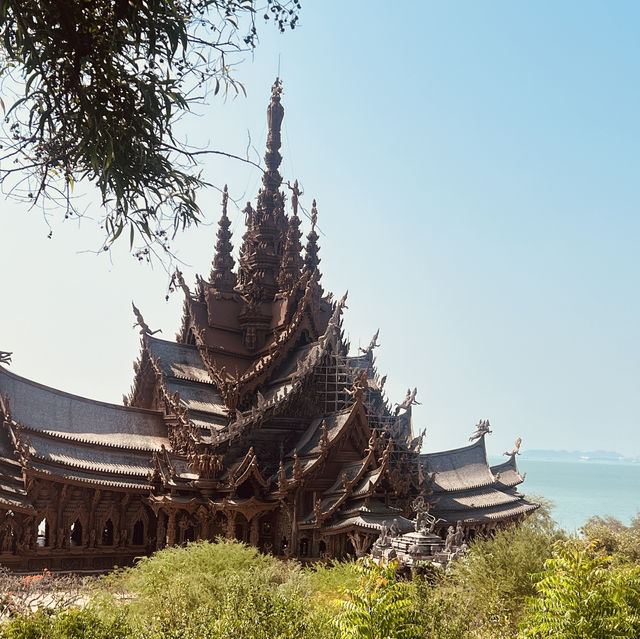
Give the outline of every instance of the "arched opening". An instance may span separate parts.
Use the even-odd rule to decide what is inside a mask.
[[[237,522],[235,525],[235,536],[236,540],[243,542],[247,541],[246,540],[245,537],[245,528],[242,522]]]
[[[36,539],[36,547],[48,547],[50,544],[50,530],[48,522],[46,518],[43,518],[39,523],[37,528]]]
[[[303,538],[300,540],[299,547],[299,553],[300,557],[307,557],[309,553],[309,541],[307,538]]]
[[[256,493],[253,485],[251,481],[245,481],[242,485],[236,488],[236,497],[241,499],[249,498]]]
[[[194,334],[193,329],[189,329],[187,337],[187,344],[192,345],[196,345],[196,339]]]
[[[184,540],[183,538],[184,543],[195,541],[195,530],[193,526],[190,526],[185,529],[184,534]]]
[[[133,526],[133,530],[132,545],[144,545],[144,525],[142,520],[137,520]]]
[[[324,557],[326,554],[327,548],[326,543],[324,540],[320,540],[318,546],[319,553],[320,557]]]
[[[347,557],[354,559],[358,558],[357,557],[355,549],[350,539],[346,538],[343,543],[344,545],[344,552]]]
[[[103,546],[112,546],[114,542],[114,529],[112,520],[108,519],[105,523],[102,532],[102,538],[101,542]]]
[[[81,546],[83,541],[83,528],[81,523],[79,519],[76,519],[74,523],[72,524],[70,534],[70,546],[73,547]]]

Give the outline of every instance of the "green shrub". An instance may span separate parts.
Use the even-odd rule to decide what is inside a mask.
[[[0,639],[124,639],[133,638],[131,631],[122,615],[106,621],[90,608],[82,608],[73,610],[54,613],[46,609],[41,609],[33,613],[28,613],[17,616],[0,626]]]
[[[569,540],[556,546],[552,558],[547,561],[536,585],[537,597],[529,598],[521,626],[523,639],[538,639],[554,637],[565,639],[632,639],[640,636],[640,567],[633,566],[612,567],[608,557],[598,554],[594,544],[579,540]]]
[[[370,560],[358,560],[356,567],[361,576],[360,587],[346,591],[346,600],[341,599],[336,602],[339,610],[335,623],[342,639],[409,639],[418,636],[418,627],[415,612],[412,605],[408,584],[398,581],[396,577],[395,564],[377,565]]]
[[[467,639],[471,637],[470,630],[470,615],[464,600],[450,578],[442,576],[431,583],[422,577],[414,578],[411,585],[412,606],[416,613],[417,622],[421,632],[420,636],[430,639]]]

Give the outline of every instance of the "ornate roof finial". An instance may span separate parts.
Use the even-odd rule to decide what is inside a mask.
[[[315,198],[312,205],[312,213],[311,217],[312,227],[310,232],[307,236],[307,241],[304,264],[305,264],[305,271],[312,273],[317,269],[321,260],[318,255],[319,249],[317,242],[319,237],[315,230],[317,222],[317,206]]]
[[[297,214],[299,189],[297,179],[292,189],[293,193],[292,198],[293,214],[289,220],[289,226],[287,231],[278,282],[281,291],[288,291],[292,289],[299,280],[304,263],[301,254],[302,250],[302,246],[300,241],[302,234],[299,229],[301,221]]]
[[[367,348],[359,348],[359,351],[365,354],[371,353],[375,348],[380,347],[380,345],[377,340],[378,340],[380,329],[378,329],[371,340]]]
[[[228,197],[228,188],[226,184],[223,191],[222,208],[222,215],[219,221],[219,225],[217,236],[216,251],[213,262],[213,267],[210,277],[210,283],[219,291],[232,292],[236,284],[236,276],[233,272],[235,262],[232,256],[232,252],[233,248],[231,242],[232,233],[230,231],[231,222],[227,215]]]
[[[503,455],[510,457],[515,457],[516,455],[520,455],[520,449],[522,441],[522,437],[518,437],[515,441],[514,447],[511,452],[504,452]]]
[[[12,352],[2,351],[0,349],[0,363],[9,364],[11,363]]]
[[[278,171],[282,158],[279,152],[281,145],[281,126],[284,115],[284,109],[281,103],[282,84],[277,77],[272,87],[271,99],[267,109],[268,130],[267,147],[265,155],[265,161],[267,168],[263,176],[263,183],[267,192],[275,193],[280,186],[282,179]]]
[[[151,330],[144,320],[141,313],[132,300],[132,306],[133,312],[136,318],[136,322],[133,326],[133,328],[140,326],[140,335],[149,335],[151,336],[157,333],[162,332],[162,329]]]
[[[488,419],[484,420],[481,419],[476,425],[476,429],[474,433],[469,437],[469,441],[479,440],[484,437],[484,435],[492,433],[492,431],[490,427],[490,423]]]

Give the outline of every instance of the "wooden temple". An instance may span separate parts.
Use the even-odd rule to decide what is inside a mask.
[[[346,295],[338,301],[321,286],[316,203],[311,211],[311,228],[303,248],[297,182],[286,199],[280,174],[281,86],[276,80],[267,111],[269,125],[263,184],[254,204],[246,204],[246,225],[236,266],[233,256],[225,188],[212,268],[208,279],[199,277],[192,291],[177,271],[173,284],[185,292],[182,325],[175,342],[155,338],[134,306],[142,337],[132,390],[122,406],[93,401],[40,385],[0,368],[0,563],[18,570],[103,570],[168,546],[199,539],[236,538],[273,554],[305,558],[360,556],[370,548],[383,522],[395,522],[401,532],[413,529],[411,503],[418,494],[428,496],[441,536],[451,522],[462,521],[467,531],[486,531],[518,519],[538,507],[516,491],[524,477],[518,472],[515,449],[504,464],[490,468],[484,446],[489,423],[481,422],[471,445],[452,451],[421,454],[423,435],[414,436],[411,416],[415,390],[392,408],[375,365],[376,334],[367,348],[352,355],[341,326]]]

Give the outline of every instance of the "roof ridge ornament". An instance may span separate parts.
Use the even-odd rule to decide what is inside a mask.
[[[378,329],[372,338],[369,344],[366,348],[359,348],[359,351],[364,354],[368,354],[372,352],[376,348],[382,346],[377,342],[379,335],[380,329]]]
[[[422,404],[416,400],[417,391],[417,387],[414,387],[413,392],[409,387],[404,399],[401,403],[396,403],[395,416],[399,416],[398,415],[402,409],[406,411],[410,410],[411,406],[418,405]]]
[[[476,429],[473,434],[469,437],[469,441],[478,440],[482,438],[487,434],[491,434],[493,432],[490,427],[490,423],[488,419],[483,420],[481,419],[476,425]]]
[[[10,364],[12,359],[12,352],[9,352],[0,350],[0,363],[5,364]]]
[[[522,437],[519,437],[515,440],[514,447],[511,452],[504,452],[503,455],[506,456],[510,457],[515,458],[516,455],[520,455],[520,449],[522,441]]]
[[[151,330],[144,320],[141,313],[132,300],[132,306],[133,312],[137,320],[133,327],[140,326],[140,335],[147,335],[151,336],[157,333],[162,332],[162,329]]]

